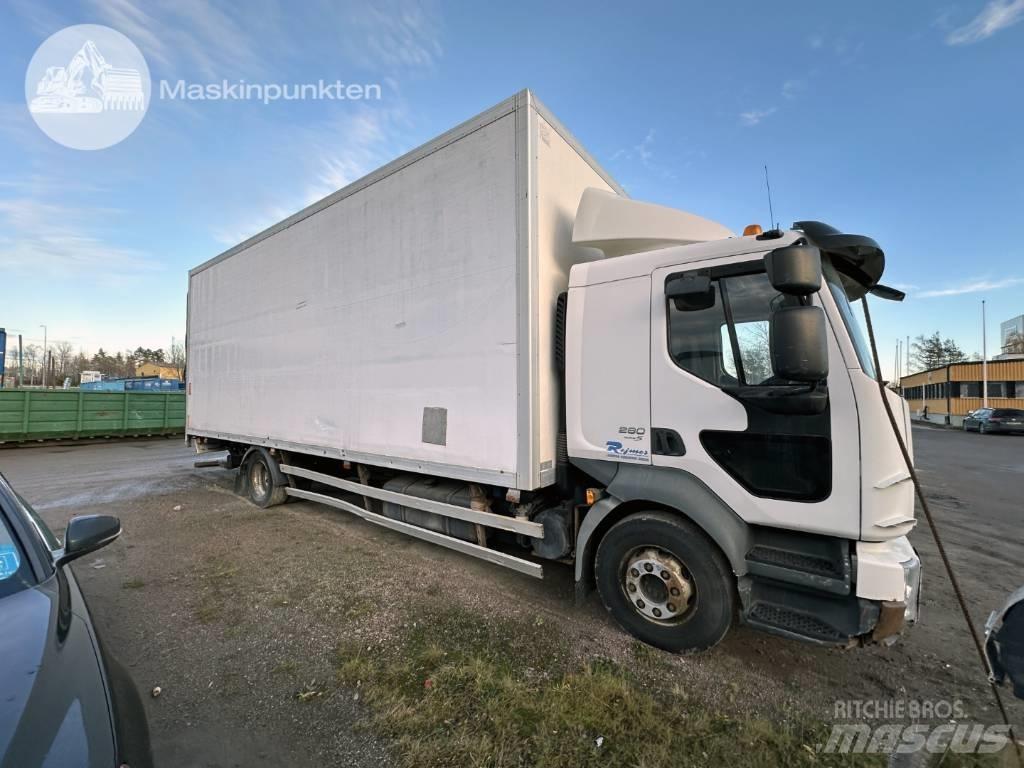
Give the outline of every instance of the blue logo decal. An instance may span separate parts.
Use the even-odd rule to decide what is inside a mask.
[[[648,457],[648,451],[644,449],[624,447],[620,441],[608,440],[606,443],[607,456],[611,457],[624,459],[645,461]]]

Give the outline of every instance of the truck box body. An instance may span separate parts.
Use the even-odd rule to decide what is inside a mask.
[[[189,272],[187,434],[275,447],[526,490],[553,484],[560,389],[553,361],[555,304],[572,264],[600,257],[600,252],[571,244],[572,223],[583,191],[588,187],[623,192],[527,90]]]

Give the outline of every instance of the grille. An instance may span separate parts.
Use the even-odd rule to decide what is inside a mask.
[[[827,559],[806,554],[761,546],[755,546],[748,555],[748,559],[755,561],[820,575],[838,578],[843,578],[840,564]]]

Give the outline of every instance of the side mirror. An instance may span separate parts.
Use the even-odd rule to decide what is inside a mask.
[[[665,286],[665,293],[666,297],[673,300],[677,311],[695,311],[709,309],[715,305],[715,293],[710,277],[697,275],[671,277],[667,280]]]
[[[64,548],[60,551],[55,559],[57,565],[61,566],[103,547],[115,540],[121,534],[121,523],[117,517],[105,515],[84,515],[72,518],[66,528]]]
[[[773,250],[764,256],[766,272],[772,286],[781,293],[789,295],[806,296],[816,292],[820,289],[822,278],[822,270],[820,252],[816,247],[809,245],[792,245]]]
[[[776,376],[787,380],[799,382],[818,382],[828,377],[828,355],[825,314],[820,307],[804,305],[779,308],[773,313],[770,320],[769,343],[772,366]]]

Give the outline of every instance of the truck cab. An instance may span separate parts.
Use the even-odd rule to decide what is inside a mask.
[[[916,617],[920,563],[906,536],[915,524],[913,487],[881,398],[871,351],[851,304],[879,284],[885,256],[871,238],[844,234],[818,222],[738,237],[718,225],[688,214],[588,189],[581,202],[573,236],[576,244],[600,248],[606,257],[572,266],[565,304],[566,433],[570,462],[599,485],[603,497],[585,515],[576,546],[578,582],[586,586],[594,576],[606,606],[627,629],[653,644],[672,649],[705,647],[718,641],[735,611],[747,623],[775,633],[828,644],[890,639]],[[909,415],[904,400],[887,391],[902,437],[910,445]]]

